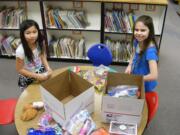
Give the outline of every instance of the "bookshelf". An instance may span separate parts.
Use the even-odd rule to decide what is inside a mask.
[[[100,43],[101,25],[101,3],[97,2],[88,2],[60,1],[44,1],[43,4],[44,13],[46,30],[48,43],[48,48],[53,48],[54,45],[54,47],[59,49],[58,53],[54,49],[50,49],[49,53],[50,53],[49,57],[51,60],[51,58],[55,59],[56,57],[60,59],[81,60],[87,61],[86,53],[91,45],[96,43]],[[94,18],[96,18],[96,21],[94,21]],[[70,38],[71,40],[68,39]],[[83,39],[83,44],[82,42]],[[58,46],[57,44],[58,41]],[[53,54],[54,51],[54,56]]]
[[[145,14],[152,17],[155,28],[155,33],[158,44],[160,50],[161,43],[164,27],[168,3],[167,0],[124,0],[59,0],[33,0],[9,1],[3,2],[5,1],[0,0],[0,14],[2,10],[1,6],[10,7],[17,7],[21,6],[24,10],[25,17],[29,19],[33,19],[37,21],[41,29],[44,33],[48,50],[48,59],[54,61],[89,62],[89,61],[86,55],[88,50],[91,45],[98,43],[103,43],[107,44],[111,48],[113,55],[113,64],[128,64],[130,46],[129,46],[132,34],[131,28],[132,30],[133,21],[128,21],[131,19],[126,20],[129,25],[125,25],[126,28],[120,29],[123,21],[122,17],[118,21],[115,17],[116,13],[130,17],[134,19],[141,15]],[[6,27],[2,26],[4,27],[0,27],[0,34],[10,35],[14,35],[18,38],[19,30],[17,26],[16,28],[10,27]],[[6,56],[10,57],[12,55],[1,54],[0,55],[1,58]],[[113,25],[109,25],[109,21],[115,22],[117,23]],[[2,43],[0,41],[0,47],[2,47]],[[111,17],[111,20],[106,19]]]

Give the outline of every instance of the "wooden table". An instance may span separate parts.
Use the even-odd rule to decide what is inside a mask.
[[[19,134],[20,135],[26,135],[27,133],[27,129],[32,127],[36,128],[39,126],[37,125],[40,115],[41,117],[42,112],[37,115],[36,118],[30,121],[27,121],[25,122],[20,119],[20,116],[22,112],[23,106],[31,102],[38,101],[42,101],[41,96],[39,88],[40,85],[38,84],[33,84],[23,91],[18,100],[15,111],[15,122],[16,128]],[[101,116],[100,111],[101,99],[102,95],[96,93],[95,96],[95,110],[93,114],[92,115],[93,120],[96,122],[97,127],[105,127],[108,131],[109,124],[100,123],[102,122],[100,120]],[[145,103],[142,114],[143,116],[139,127],[138,128],[138,135],[140,135],[143,133],[145,126],[146,128],[147,119],[148,115],[147,104]],[[68,68],[64,68],[60,69],[53,71],[53,75],[51,76],[53,77],[67,69]],[[82,66],[79,68],[84,69],[93,69],[93,67],[89,66]]]

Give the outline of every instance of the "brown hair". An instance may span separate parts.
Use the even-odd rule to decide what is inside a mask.
[[[159,49],[156,42],[155,37],[154,27],[152,18],[151,17],[146,15],[143,15],[139,17],[138,18],[135,22],[135,23],[133,27],[132,43],[133,45],[134,41],[135,38],[134,37],[135,24],[136,26],[137,22],[141,22],[146,26],[147,26],[149,30],[149,34],[147,39],[145,39],[145,41],[143,43],[143,47],[139,55],[140,55],[140,59],[141,58],[143,54],[146,50],[152,41],[155,46],[157,50],[158,53]]]

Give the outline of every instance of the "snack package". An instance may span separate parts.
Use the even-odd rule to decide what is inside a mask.
[[[90,116],[89,112],[86,110],[81,110],[81,111],[74,115],[66,125],[64,128],[66,131],[67,129],[67,132],[73,135],[88,135],[94,130],[96,126],[91,117]]]

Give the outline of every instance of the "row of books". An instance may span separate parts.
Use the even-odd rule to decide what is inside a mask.
[[[106,10],[105,13],[105,31],[112,32],[117,32],[132,33],[133,26],[136,19],[136,17],[133,12],[126,13],[125,11],[121,10],[117,10],[109,11],[111,10]]]
[[[105,42],[106,45],[111,49],[113,57],[113,61],[129,61],[132,54],[132,47],[130,41],[126,40],[127,39],[115,40],[110,39],[112,38],[106,37]]]
[[[15,51],[17,47],[21,44],[20,38],[18,38],[12,35],[9,36],[0,34],[0,55],[4,55],[13,56],[15,55]]]
[[[19,25],[22,21],[26,19],[26,16],[23,8],[6,7],[5,7],[0,7],[0,28],[19,28]]]
[[[71,37],[67,36],[63,36],[58,39],[52,38],[52,39],[49,43],[49,47],[48,45],[50,57],[61,58],[76,58],[78,59],[85,58],[85,39],[83,38],[79,38],[81,39],[76,40]]]
[[[47,24],[48,26],[46,27],[55,28],[63,29],[66,28],[85,28],[89,25],[86,15],[85,11],[66,10],[62,10],[58,8],[52,9],[51,8],[47,10]]]

